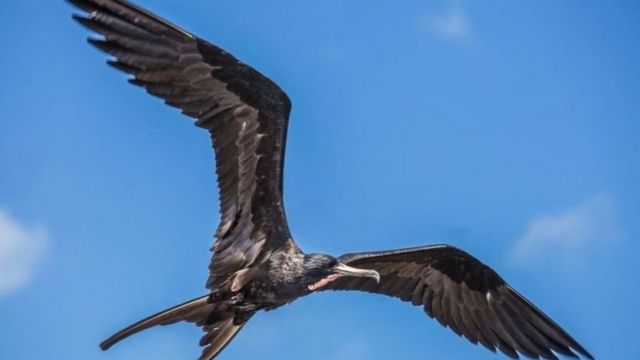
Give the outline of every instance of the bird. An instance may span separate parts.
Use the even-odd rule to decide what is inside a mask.
[[[426,314],[468,341],[515,359],[520,357],[556,359],[560,356],[594,359],[590,353],[549,317],[513,288],[493,269],[468,253],[454,246],[442,244],[392,250],[352,253],[336,257],[325,254],[306,254],[294,241],[288,227],[283,201],[283,171],[285,146],[291,101],[282,89],[268,78],[221,48],[128,1],[120,0],[66,0],[79,10],[72,18],[98,35],[89,37],[88,42],[109,55],[108,65],[129,74],[129,83],[140,87],[194,120],[196,126],[209,132],[214,152],[219,198],[220,221],[214,236],[206,294],[148,317],[121,330],[100,344],[102,351],[138,332],[160,325],[167,325],[183,321],[192,323],[203,329],[201,360],[216,358],[256,313],[281,307],[301,297],[322,291],[357,291],[386,295],[423,308]]]

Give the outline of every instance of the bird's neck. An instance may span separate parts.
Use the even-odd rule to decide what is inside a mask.
[[[298,282],[304,274],[304,253],[292,241],[290,246],[285,247],[284,251],[272,255],[271,260],[271,269],[270,273],[274,279],[276,279],[280,282],[289,284]]]

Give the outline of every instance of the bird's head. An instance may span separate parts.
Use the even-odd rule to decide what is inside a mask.
[[[331,282],[342,277],[362,277],[371,278],[378,282],[380,281],[380,276],[378,272],[374,270],[355,268],[342,263],[332,256],[323,254],[311,254],[305,256],[304,262],[305,278],[308,283],[307,288],[311,291],[317,290],[325,286]]]

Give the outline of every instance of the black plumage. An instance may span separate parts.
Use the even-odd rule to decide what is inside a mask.
[[[86,14],[73,16],[79,22],[103,37],[88,40],[91,44],[111,55],[110,65],[133,76],[130,81],[196,120],[195,124],[210,132],[214,150],[220,201],[221,220],[217,230],[207,284],[208,294],[154,315],[122,330],[101,344],[103,350],[135,333],[153,326],[188,321],[202,327],[205,333],[200,342],[204,348],[201,359],[213,359],[257,311],[274,309],[315,291],[328,290],[356,290],[389,295],[423,307],[428,315],[472,342],[515,358],[520,354],[534,358],[556,359],[555,353],[593,358],[588,352],[556,324],[510,286],[493,270],[463,251],[446,245],[346,255],[336,258],[328,255],[303,253],[290,236],[282,201],[283,163],[287,126],[291,104],[286,94],[273,82],[225,51],[124,0],[67,0]]]
[[[591,357],[585,349],[548,317],[510,286],[492,269],[462,250],[446,245],[434,245],[407,249],[344,255],[338,258],[339,262],[355,267],[377,270],[381,277],[379,284],[370,279],[345,277],[335,280],[324,288],[332,290],[357,290],[388,295],[424,308],[426,314],[475,344],[479,343],[492,351],[498,349],[507,355],[517,359],[517,352],[534,358],[556,359],[551,350],[569,356],[575,356],[573,350],[586,357]]]

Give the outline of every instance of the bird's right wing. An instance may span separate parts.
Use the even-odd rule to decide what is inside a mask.
[[[147,92],[164,100],[167,104],[181,109],[184,114],[197,119],[196,125],[210,132],[214,148],[220,200],[221,221],[217,231],[207,286],[212,290],[231,287],[237,274],[244,274],[265,250],[282,247],[290,238],[282,202],[282,183],[283,161],[290,102],[285,93],[273,82],[220,48],[205,41],[155,15],[124,0],[67,0],[87,14],[74,16],[80,23],[101,35],[103,39],[89,39],[90,43],[112,56],[111,65],[133,76],[129,81],[144,88]],[[236,286],[242,285],[242,281],[235,281]]]
[[[381,276],[379,284],[368,278],[346,277],[331,282],[325,289],[336,290],[357,290],[387,295],[422,306],[427,314],[475,344],[480,343],[493,352],[497,349],[512,358],[518,358],[518,353],[533,358],[558,359],[552,351],[576,358],[576,352],[589,359],[594,359],[586,350],[558,325],[510,286],[492,269],[462,250],[444,245],[422,247],[378,252],[348,254],[340,257],[339,261],[350,266],[378,271]]]

